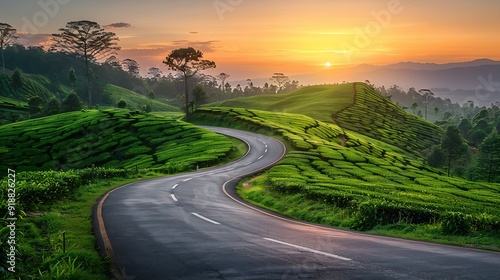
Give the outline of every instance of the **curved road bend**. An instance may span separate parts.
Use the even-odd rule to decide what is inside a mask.
[[[500,272],[500,254],[492,252],[375,236],[329,228],[288,220],[249,208],[224,193],[224,189],[230,190],[236,180],[222,187],[230,179],[259,170],[279,160],[285,151],[283,145],[276,140],[262,135],[222,128],[211,127],[213,131],[242,139],[248,142],[251,148],[248,154],[239,161],[217,168],[130,184],[108,194],[98,206],[97,215],[102,227],[96,229],[99,241],[104,240],[126,279],[325,279],[498,279]]]

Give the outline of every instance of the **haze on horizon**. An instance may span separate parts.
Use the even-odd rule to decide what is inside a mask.
[[[304,1],[252,0],[185,0],[181,1],[129,0],[82,1],[70,0],[3,0],[0,4],[0,21],[10,24],[21,33],[21,44],[46,46],[50,44],[50,34],[55,33],[68,22],[85,19],[97,22],[118,35],[122,49],[119,53],[119,59],[131,58],[136,60],[141,67],[141,73],[145,74],[150,67],[159,67],[164,73],[168,72],[162,61],[171,50],[189,46],[202,50],[206,58],[217,62],[217,68],[211,74],[223,72],[230,74],[232,80],[251,78],[269,77],[275,72],[297,75],[318,72],[327,68],[327,62],[333,67],[363,64],[383,65],[405,61],[442,63],[466,61],[482,58],[500,60],[500,39],[498,35],[500,0],[460,1],[445,0],[435,1],[390,0],[331,1],[327,0]]]

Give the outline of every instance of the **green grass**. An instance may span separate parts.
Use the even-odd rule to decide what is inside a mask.
[[[150,105],[151,101],[145,96],[129,90],[111,84],[107,84],[104,88],[104,93],[107,99],[104,105],[109,106],[109,105],[114,106],[118,101],[123,100],[127,103],[127,108],[131,110],[141,110],[143,105]],[[180,109],[157,100],[152,100],[152,110],[157,111],[167,112],[180,113]]]
[[[369,86],[363,83],[346,83],[348,84],[308,86],[289,94],[261,95],[224,101],[207,105],[208,106],[239,108],[262,110],[274,112],[285,112],[306,115],[320,121],[335,123],[344,129],[368,136],[381,142],[390,144],[411,153],[418,154],[422,151],[438,143],[443,133],[442,129],[406,112],[376,92]]]
[[[375,227],[400,223],[419,225],[431,225],[439,227],[442,235],[450,235],[457,230],[463,230],[469,236],[480,236],[486,234],[497,240],[500,236],[500,211],[497,206],[500,202],[500,185],[475,182],[445,176],[443,171],[429,167],[424,160],[387,143],[379,145],[380,141],[376,141],[366,136],[347,132],[347,140],[344,144],[339,138],[343,131],[336,125],[315,120],[303,115],[270,112],[244,109],[216,108],[205,108],[200,110],[190,119],[194,122],[215,125],[231,125],[237,122],[237,126],[265,130],[280,136],[287,141],[291,149],[283,161],[265,173],[262,180],[246,193],[241,193],[247,199],[296,218],[359,230],[370,230]],[[329,210],[320,215],[313,211],[318,204]],[[277,204],[288,207],[284,210],[274,205]],[[461,213],[457,217],[452,213]]]
[[[192,168],[210,166],[225,158],[232,149],[232,143],[224,136],[194,126],[185,122],[166,117],[160,117],[135,111],[113,109],[111,110],[95,110],[67,113],[5,125],[0,128],[0,154],[2,158],[0,169],[12,168],[18,171],[55,170],[64,170],[86,168],[94,164],[99,167],[120,168],[131,169],[138,165],[142,168],[170,168],[177,169],[181,167]]]
[[[442,129],[417,117],[407,113],[396,105],[392,103],[378,93],[371,87],[363,83],[356,83],[352,85],[355,88],[356,94],[354,105],[346,108],[334,114],[334,118],[337,124],[348,130],[354,131],[389,144],[396,146],[405,150],[416,154],[439,143],[443,133]]]
[[[96,169],[94,180],[90,177],[91,169],[73,170],[62,172],[47,171],[43,172],[24,172],[16,173],[16,188],[17,198],[16,213],[23,217],[16,224],[18,234],[17,239],[17,272],[15,276],[21,279],[111,279],[109,261],[96,250],[96,242],[92,229],[91,211],[98,198],[111,189],[131,182],[164,176],[164,169],[147,169],[130,170]],[[221,159],[216,165],[221,165],[240,158],[247,152],[246,144],[233,138],[228,138],[233,148],[226,158]],[[7,180],[1,180],[0,185],[0,195],[6,197]],[[2,200],[0,211],[2,217],[6,212],[6,201]],[[66,235],[66,252],[63,252],[62,239],[63,230]],[[3,238],[5,231],[4,227],[0,233]],[[188,170],[171,170],[175,172],[180,172]],[[4,267],[5,263],[0,263]],[[6,277],[10,275],[0,275]]]
[[[339,85],[320,85],[304,87],[292,93],[286,94],[261,95],[229,100],[207,105],[211,106],[241,108],[256,109],[277,112],[283,112],[304,114],[319,120],[326,121],[332,121],[331,115],[340,110],[353,103],[354,95],[351,84],[343,84]]]

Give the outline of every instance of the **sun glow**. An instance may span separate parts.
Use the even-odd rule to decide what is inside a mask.
[[[331,63],[330,62],[326,62],[325,65],[326,67],[330,67],[331,65]]]

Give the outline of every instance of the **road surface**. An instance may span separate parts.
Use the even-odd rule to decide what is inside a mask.
[[[124,278],[132,280],[149,279],[500,279],[500,254],[491,252],[383,237],[329,228],[290,220],[245,205],[239,201],[234,192],[234,185],[242,176],[265,168],[279,160],[284,155],[284,147],[279,141],[261,135],[222,128],[209,128],[215,131],[245,140],[251,147],[249,153],[239,161],[217,168],[130,184],[109,193],[98,204],[96,213],[99,224],[95,227],[99,242],[114,259]]]

